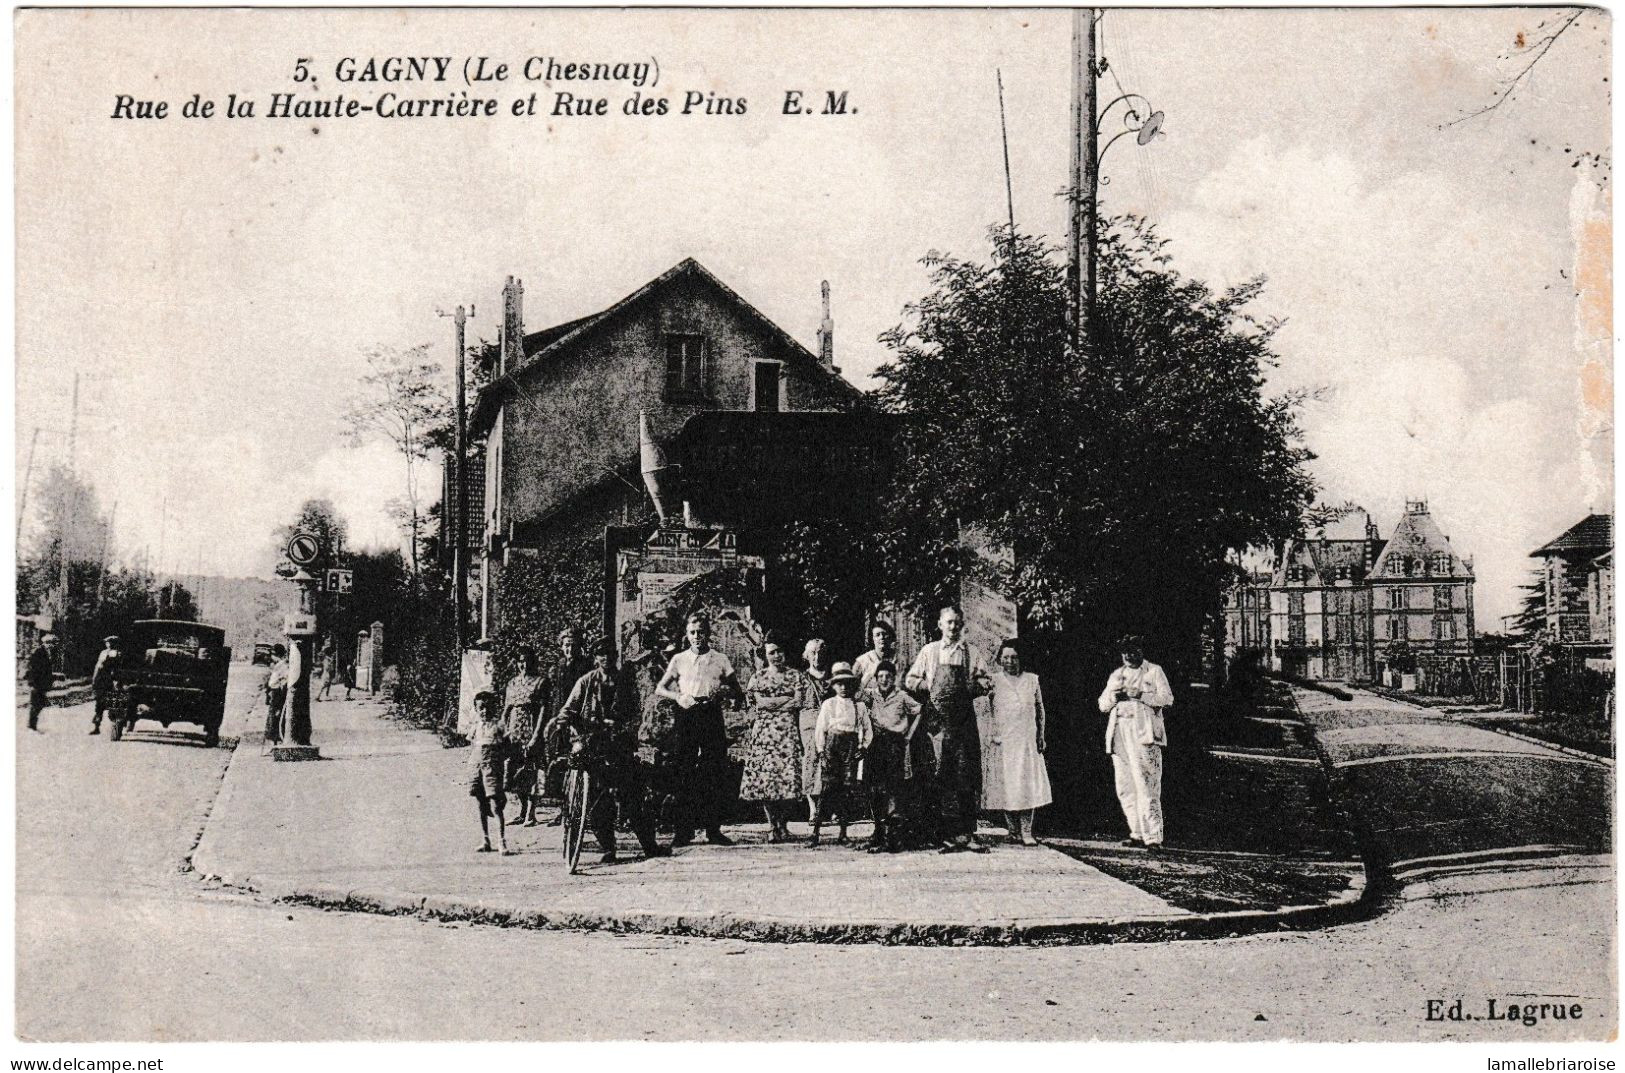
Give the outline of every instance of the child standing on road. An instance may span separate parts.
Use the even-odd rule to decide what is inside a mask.
[[[490,821],[494,815],[498,831],[497,845],[502,855],[512,855],[505,838],[505,736],[494,692],[481,690],[474,698],[476,717],[471,746],[469,793],[477,800],[484,843],[476,852],[492,852]]]
[[[859,786],[858,767],[863,753],[869,746],[873,734],[868,708],[853,698],[859,681],[850,664],[842,662],[834,665],[828,679],[836,694],[822,702],[813,733],[813,745],[819,756],[820,792],[812,820],[812,834],[808,846],[817,847],[821,840],[821,827],[829,811],[835,809],[839,818],[838,844],[848,843],[847,830]]]

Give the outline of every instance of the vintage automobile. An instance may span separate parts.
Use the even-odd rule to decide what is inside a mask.
[[[114,686],[109,713],[111,738],[116,741],[139,720],[152,720],[167,728],[171,723],[188,723],[202,728],[207,745],[216,745],[223,720],[231,651],[225,644],[221,627],[189,622],[161,620],[137,621],[123,635],[122,656],[113,675]]]

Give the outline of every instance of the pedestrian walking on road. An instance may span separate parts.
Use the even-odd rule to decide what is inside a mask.
[[[913,752],[922,714],[921,706],[897,686],[897,668],[890,660],[877,663],[872,675],[872,687],[860,696],[868,707],[873,736],[864,763],[865,775],[875,827],[867,850],[872,853],[896,852],[902,849],[905,839],[902,805],[915,774]]]
[[[741,800],[761,803],[771,830],[767,841],[778,844],[789,839],[787,807],[801,795],[803,750],[799,727],[800,713],[810,703],[811,686],[804,673],[788,666],[783,644],[768,639],[762,648],[766,666],[755,673],[746,689],[746,700],[755,715],[749,733],[739,796]]]
[[[1028,846],[1038,845],[1033,829],[1035,809],[1049,804],[1053,798],[1045,761],[1045,713],[1038,675],[1022,671],[1019,644],[1013,639],[1002,642],[998,656],[999,669],[991,674],[992,689],[987,739],[983,741],[983,809],[1006,812],[1009,838]]]
[[[277,642],[272,649],[273,659],[265,684],[266,715],[264,736],[268,745],[280,744],[283,714],[288,692],[288,679],[289,667],[287,646]]]
[[[332,638],[328,637],[324,643],[318,664],[321,678],[321,684],[320,689],[314,699],[320,701],[330,700],[329,694],[337,678],[337,658]]]
[[[933,742],[936,761],[935,777],[944,842],[940,852],[987,851],[974,837],[981,794],[982,772],[980,741],[974,699],[991,691],[990,676],[982,656],[962,637],[963,615],[956,606],[944,607],[938,616],[941,639],[927,644],[921,650],[907,676],[905,686],[924,699],[927,731]]]
[[[854,698],[858,679],[847,662],[834,664],[829,679],[835,694],[821,704],[814,732],[814,746],[819,752],[820,793],[812,821],[812,831],[808,846],[817,847],[821,840],[821,827],[831,812],[838,816],[838,845],[848,843],[848,828],[859,800],[861,762],[873,736],[868,707]]]
[[[1120,642],[1122,665],[1113,671],[1099,700],[1100,711],[1109,713],[1104,744],[1112,759],[1116,792],[1130,831],[1124,845],[1156,850],[1164,841],[1164,829],[1161,798],[1163,751],[1166,746],[1164,710],[1173,704],[1173,694],[1161,667],[1144,659],[1142,640],[1131,635]]]
[[[520,809],[514,823],[529,826],[536,826],[538,763],[542,750],[541,709],[544,681],[540,672],[535,649],[527,644],[518,648],[519,667],[506,686],[503,702],[507,766],[505,776],[507,790],[518,799]]]
[[[505,804],[506,800],[504,777],[505,772],[504,735],[496,694],[482,689],[474,698],[476,721],[471,742],[469,793],[477,800],[483,841],[477,852],[493,852],[490,825],[493,817],[497,826],[497,847],[504,856],[513,854],[506,842]]]
[[[120,639],[117,635],[109,635],[104,640],[104,648],[98,655],[91,677],[91,685],[93,693],[93,724],[89,734],[99,735],[105,712],[111,707],[114,694],[114,676],[121,653],[119,649]]]
[[[48,703],[48,693],[54,681],[54,657],[51,649],[55,639],[53,634],[47,633],[41,635],[29,657],[24,678],[29,689],[29,704],[28,729],[38,731],[38,721],[41,713]]]
[[[726,656],[710,647],[711,630],[709,617],[702,612],[688,616],[687,624],[688,649],[674,654],[656,691],[659,696],[676,702],[680,709],[675,728],[679,791],[673,848],[691,844],[696,827],[704,828],[709,843],[730,846],[732,842],[721,829],[722,785],[726,775],[727,741],[723,709],[724,701],[743,699],[734,669]]]

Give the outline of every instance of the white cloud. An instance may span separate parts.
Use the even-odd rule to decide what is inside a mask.
[[[1165,226],[1179,264],[1197,276],[1230,283],[1267,270],[1270,281],[1260,309],[1289,318],[1277,341],[1284,360],[1273,379],[1277,387],[1314,387],[1323,393],[1303,414],[1307,441],[1319,457],[1313,467],[1332,502],[1350,498],[1368,505],[1389,530],[1408,497],[1425,497],[1462,554],[1476,557],[1481,628],[1496,628],[1496,617],[1513,610],[1531,549],[1575,520],[1586,507],[1579,493],[1582,447],[1550,385],[1575,382],[1579,356],[1572,349],[1567,294],[1542,290],[1564,265],[1552,238],[1475,200],[1471,177],[1437,172],[1389,174],[1377,163],[1259,137],[1237,146],[1230,159],[1198,183],[1188,207],[1171,215]]]

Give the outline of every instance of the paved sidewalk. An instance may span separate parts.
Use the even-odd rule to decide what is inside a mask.
[[[1080,860],[1078,851],[999,845],[987,854],[863,854],[842,846],[767,845],[765,824],[729,827],[737,847],[694,845],[665,860],[639,861],[629,835],[621,845],[628,864],[599,865],[590,838],[582,874],[568,876],[559,854],[559,827],[509,828],[514,857],[480,853],[476,808],[467,793],[467,749],[446,750],[430,735],[388,720],[377,702],[313,704],[321,762],[277,763],[261,754],[255,734],[244,734],[193,860],[199,874],[269,895],[340,907],[530,926],[664,932],[784,941],[943,943],[1083,942],[1209,935],[1329,922],[1354,916],[1362,882],[1350,882],[1327,904],[1285,907],[1277,911],[1193,913]],[[852,829],[856,839],[869,833],[865,823]]]

